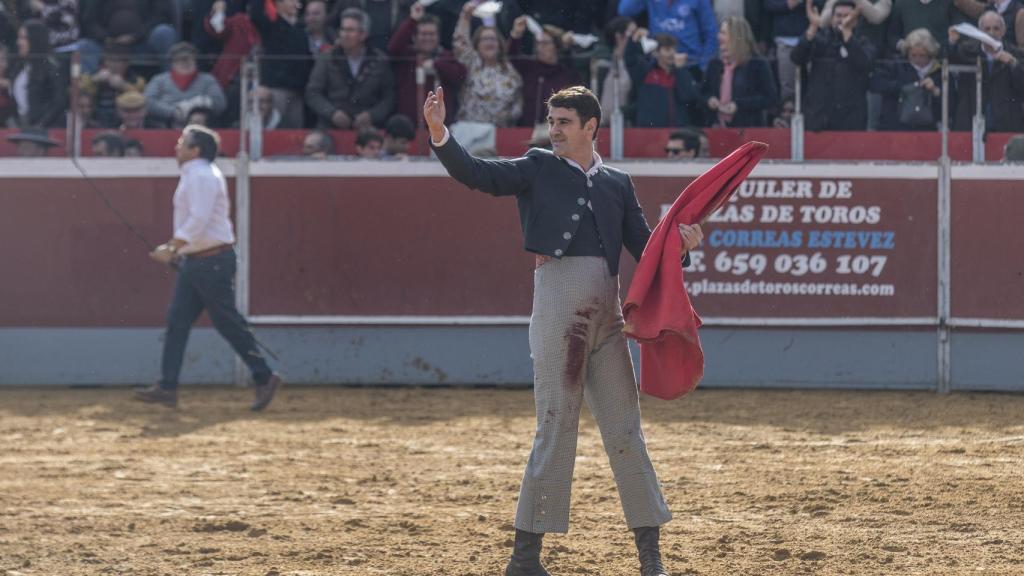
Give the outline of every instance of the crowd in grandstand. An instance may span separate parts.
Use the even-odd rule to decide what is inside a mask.
[[[479,127],[534,126],[545,123],[545,98],[566,85],[585,84],[596,88],[605,112],[604,125],[618,105],[626,126],[675,128],[788,126],[799,84],[807,130],[936,130],[942,119],[942,60],[979,67],[982,77],[981,103],[977,102],[973,71],[953,74],[948,85],[951,129],[968,130],[978,109],[989,131],[1024,131],[1024,5],[1018,0],[506,0],[499,3],[474,0],[33,0],[0,0],[0,126],[26,130],[65,126],[68,109],[77,109],[83,127],[104,129],[179,128],[191,122],[230,128],[239,124],[241,62],[251,54],[259,57],[258,111],[263,129],[311,129],[303,148],[328,154],[332,130],[356,130],[358,149],[399,156],[415,133],[425,92],[444,86],[449,119],[472,139]],[[82,72],[73,91],[69,62],[77,51]],[[962,32],[961,22],[975,26],[985,35]]]

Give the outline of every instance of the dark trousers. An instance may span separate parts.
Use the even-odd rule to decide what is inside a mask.
[[[179,266],[175,290],[167,315],[167,325],[162,358],[160,388],[173,389],[177,387],[187,341],[193,324],[205,308],[219,334],[227,340],[251,370],[254,382],[258,385],[266,383],[273,373],[258,348],[253,335],[246,320],[235,307],[235,291],[236,255],[233,249],[219,254],[203,258],[185,258]]]

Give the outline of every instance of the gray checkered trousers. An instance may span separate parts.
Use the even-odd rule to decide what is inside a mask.
[[[596,421],[611,465],[628,528],[659,526],[672,520],[647,451],[641,427],[638,391],[627,343],[622,332],[623,323],[617,276],[611,276],[604,257],[570,257],[546,262],[535,270],[533,309],[528,338],[534,367],[534,389],[537,423],[535,439],[522,482],[514,527],[534,533],[568,532],[571,485],[575,461],[581,403],[584,397]]]

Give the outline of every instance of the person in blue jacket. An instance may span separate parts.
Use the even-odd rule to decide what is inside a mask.
[[[674,35],[678,39],[677,51],[686,54],[690,65],[703,71],[710,59],[718,53],[718,26],[716,17],[710,0],[618,0],[618,15],[633,17],[646,9],[648,13],[649,27],[652,36],[663,33]]]
[[[690,72],[691,68],[687,66],[688,55],[675,52],[678,40],[670,34],[659,34],[654,38],[658,46],[648,55],[643,54],[642,43],[649,31],[642,28],[636,31],[626,47],[624,57],[632,82],[636,100],[634,126],[646,128],[655,127],[680,127],[696,125],[695,119],[691,116],[690,109],[699,101],[699,89]]]

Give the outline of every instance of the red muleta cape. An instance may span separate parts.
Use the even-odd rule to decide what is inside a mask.
[[[664,399],[674,399],[694,389],[703,375],[704,358],[697,331],[702,322],[692,307],[684,287],[681,265],[682,241],[677,230],[678,224],[700,223],[725,203],[769,148],[761,142],[747,142],[687,186],[655,228],[636,269],[623,309],[625,334],[639,342],[641,351],[640,390],[649,395]]]

